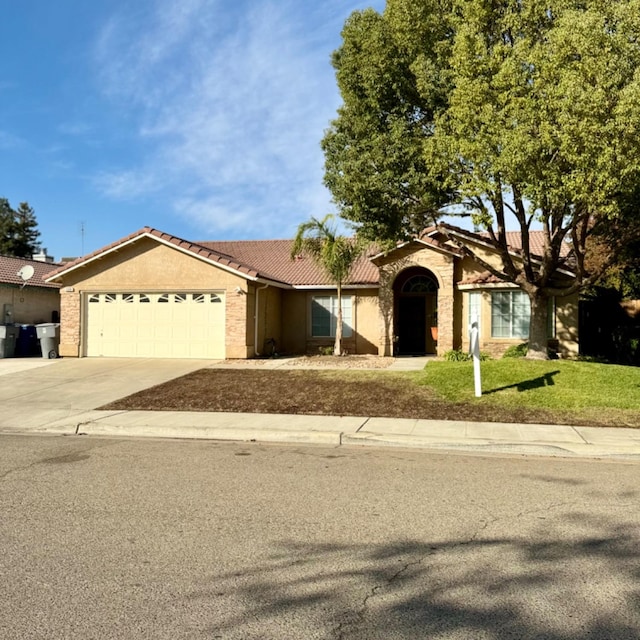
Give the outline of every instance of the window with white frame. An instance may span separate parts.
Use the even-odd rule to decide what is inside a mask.
[[[524,291],[518,290],[511,291],[500,291],[491,293],[492,322],[491,335],[496,338],[528,338],[530,321],[530,301],[528,296]]]
[[[311,337],[335,337],[336,332],[338,309],[337,296],[313,296],[311,303]],[[352,336],[352,296],[342,296],[342,337],[347,338]]]
[[[471,328],[474,321],[478,323],[478,329],[480,329],[481,315],[481,299],[482,294],[477,291],[475,292],[470,292],[468,296],[468,327]]]

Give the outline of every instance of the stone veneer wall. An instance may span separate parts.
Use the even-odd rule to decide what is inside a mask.
[[[63,289],[60,293],[60,321],[61,319],[59,353],[61,356],[78,357],[80,345],[81,307],[81,296],[76,290],[69,292]]]
[[[226,331],[226,358],[237,359],[245,359],[252,356],[251,352],[253,340],[249,346],[248,334],[249,324],[253,331],[253,322],[249,323],[248,308],[249,295],[246,286],[243,289],[244,293],[237,292],[235,287],[226,289],[226,315],[225,319]]]
[[[457,306],[454,286],[455,266],[454,257],[428,249],[415,251],[380,266],[380,327],[379,354],[388,356],[393,354],[393,346],[392,341],[394,301],[393,284],[400,273],[405,270],[412,267],[421,267],[430,271],[436,276],[439,285],[438,294],[438,335],[437,354],[441,356],[444,352],[459,346],[455,333],[455,329],[459,324],[459,299]]]

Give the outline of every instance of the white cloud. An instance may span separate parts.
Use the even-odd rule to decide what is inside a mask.
[[[13,134],[6,131],[0,130],[0,149],[7,150],[16,148],[24,144],[24,140]]]
[[[153,192],[157,189],[157,185],[156,178],[153,174],[147,173],[142,170],[124,170],[122,171],[103,171],[94,176],[93,182],[99,191],[116,200],[128,200],[135,199]]]
[[[232,2],[228,0],[159,0],[111,19],[100,36],[96,53],[105,93],[122,108],[137,109],[138,139],[133,143],[146,149],[141,166],[100,174],[95,183],[110,197],[127,198],[161,190],[175,203],[176,211],[212,234],[237,231],[247,233],[247,225],[265,237],[288,234],[295,225],[312,215],[321,216],[330,210],[330,196],[322,185],[322,154],[318,144],[339,102],[329,58],[345,17],[357,6],[347,0],[333,0],[308,6],[294,0]]]
[[[61,134],[69,136],[78,137],[85,136],[93,131],[93,127],[87,123],[78,121],[79,122],[67,122],[63,123],[58,126],[58,130]]]

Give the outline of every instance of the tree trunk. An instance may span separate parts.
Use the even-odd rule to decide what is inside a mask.
[[[529,294],[531,308],[529,338],[529,342],[527,354],[527,359],[543,360],[549,359],[548,352],[548,297],[538,290],[533,294]]]
[[[342,337],[342,290],[341,283],[338,283],[337,288],[337,307],[338,305],[337,316],[334,350],[334,356],[340,356],[342,353],[341,345]]]

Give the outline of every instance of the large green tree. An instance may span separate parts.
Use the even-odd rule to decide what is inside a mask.
[[[498,269],[462,243],[459,247],[499,278],[520,285],[531,301],[529,357],[546,358],[548,298],[574,293],[598,276],[587,256],[591,236],[607,237],[612,224],[623,233],[598,269],[603,270],[638,222],[636,194],[640,178],[640,0],[389,0],[383,15],[370,10],[353,13],[343,28],[343,44],[333,57],[343,104],[323,141],[326,161],[325,180],[343,217],[360,224],[362,234],[394,240],[412,233],[446,213],[471,216],[475,225],[483,227],[503,262]],[[522,235],[522,253],[517,257],[508,249],[506,232],[511,222]],[[532,255],[528,232],[537,227],[546,232],[543,255]],[[570,269],[576,277],[558,276]],[[570,242],[570,259],[562,250]]]
[[[17,209],[13,209],[7,199],[0,197],[0,255],[4,255],[27,258],[31,258],[39,249],[38,239],[40,234],[37,228],[37,222],[33,208],[25,202],[21,202]]]
[[[319,220],[313,217],[308,221],[299,225],[291,250],[291,258],[295,259],[302,254],[310,257],[332,281],[336,285],[337,293],[337,313],[334,350],[334,355],[342,355],[342,327],[343,323],[342,304],[342,289],[356,261],[364,249],[364,244],[357,238],[349,238],[338,234],[336,226],[332,222],[334,217],[330,214]]]

